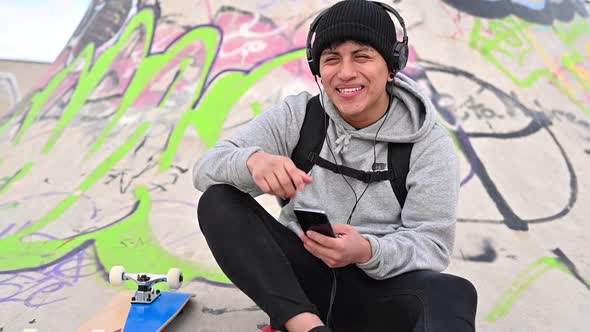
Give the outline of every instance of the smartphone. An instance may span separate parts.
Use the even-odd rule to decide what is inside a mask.
[[[299,223],[301,227],[304,232],[311,230],[330,237],[336,237],[336,236],[326,215],[324,211],[315,209],[296,208],[294,211]]]

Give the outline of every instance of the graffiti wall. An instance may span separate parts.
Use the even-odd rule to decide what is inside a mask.
[[[252,331],[264,327],[269,319],[232,285],[216,265],[196,224],[196,208],[200,194],[192,187],[190,167],[220,138],[227,136],[284,97],[302,90],[318,92],[305,60],[305,37],[315,14],[334,1],[314,0],[204,1],[95,0],[65,48],[33,93],[29,93],[0,118],[0,330],[74,330],[88,322],[121,290],[108,285],[108,269],[114,265],[124,265],[127,271],[165,273],[171,266],[183,269],[187,290],[197,292],[196,304],[174,327],[181,331],[231,330]],[[460,209],[454,256],[449,271],[470,279],[479,291],[478,331],[584,331],[590,320],[585,313],[590,305],[589,205],[590,191],[590,22],[584,1],[519,1],[399,0],[389,2],[406,18],[412,53],[405,72],[419,82],[439,110],[439,121],[454,139],[462,173]],[[274,215],[279,209],[272,196],[257,198]],[[66,312],[68,320],[55,318]]]

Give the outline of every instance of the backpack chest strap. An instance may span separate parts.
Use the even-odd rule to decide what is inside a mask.
[[[371,183],[383,181],[391,181],[396,179],[397,175],[394,168],[386,171],[364,171],[341,165],[337,165],[321,157],[316,152],[310,152],[308,156],[308,161],[318,166],[338,174],[341,174],[348,177],[354,178],[365,183]]]

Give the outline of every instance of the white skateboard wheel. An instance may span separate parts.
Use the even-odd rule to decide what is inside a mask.
[[[113,266],[110,271],[109,276],[109,281],[111,285],[115,286],[119,286],[123,284],[123,278],[125,271],[124,267],[122,266]]]
[[[183,276],[181,270],[177,268],[172,268],[168,271],[167,276],[167,282],[168,286],[172,289],[178,289],[181,287],[183,280]]]

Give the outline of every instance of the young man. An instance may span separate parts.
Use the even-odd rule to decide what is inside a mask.
[[[320,94],[327,131],[318,159],[334,166],[316,165],[307,173],[296,167],[290,157],[299,140],[307,105],[312,96],[308,93],[291,96],[253,120],[230,139],[222,140],[194,166],[194,184],[203,194],[199,201],[198,214],[201,229],[213,254],[224,273],[270,317],[272,328],[291,331],[473,331],[477,299],[475,288],[465,279],[439,272],[448,266],[453,245],[459,182],[458,162],[453,144],[446,131],[436,124],[436,110],[411,79],[397,72],[400,68],[400,57],[392,51],[397,41],[394,24],[384,6],[366,0],[347,0],[335,4],[323,13],[315,26],[315,39],[310,51],[312,73],[320,76],[324,91]],[[395,196],[390,179],[367,183],[342,170],[348,168],[368,172],[389,168],[388,151],[390,142],[413,143],[405,185],[406,201]],[[294,212],[296,208],[324,209],[337,236],[333,238],[311,231],[303,233]],[[282,209],[278,221],[265,211],[252,197],[263,193],[291,199]]]

